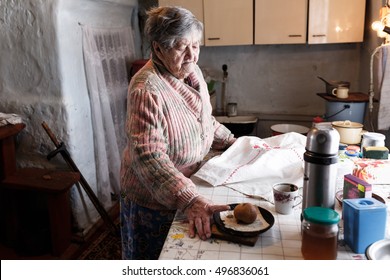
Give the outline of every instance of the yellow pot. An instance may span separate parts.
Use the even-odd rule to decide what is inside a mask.
[[[336,121],[332,122],[332,126],[339,132],[340,136],[340,142],[346,144],[360,144],[362,135],[363,128],[363,124],[355,122],[352,122],[348,120],[344,120],[346,121]]]

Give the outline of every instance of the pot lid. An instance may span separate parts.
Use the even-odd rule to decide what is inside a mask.
[[[348,120],[344,120],[346,121],[334,121],[333,120],[332,125],[336,127],[347,128],[363,128],[363,124],[355,122],[352,122]]]

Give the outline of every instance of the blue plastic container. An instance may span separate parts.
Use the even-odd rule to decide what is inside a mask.
[[[386,205],[373,198],[358,198],[354,199],[344,199],[343,202],[342,215],[344,222],[344,240],[349,247],[356,253],[363,254],[368,246],[377,241],[385,238],[386,221],[387,217]]]

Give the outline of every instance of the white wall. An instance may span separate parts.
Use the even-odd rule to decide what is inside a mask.
[[[53,17],[46,15],[53,15],[57,9],[57,1],[1,1],[0,16],[0,30],[1,34],[0,45],[1,60],[0,67],[0,111],[7,113],[16,113],[21,115],[27,124],[26,128],[22,133],[19,148],[19,163],[38,162],[43,165],[49,164],[43,158],[42,154],[46,148],[42,146],[46,141],[40,141],[46,138],[40,124],[44,120],[53,119],[54,113],[58,121],[56,130],[65,130],[65,108],[59,101],[61,97],[61,87],[58,69],[59,65],[56,44],[56,32]]]
[[[0,18],[1,35],[0,44],[1,61],[0,66],[0,112],[20,114],[27,127],[19,136],[17,158],[19,166],[35,166],[51,168],[67,168],[60,155],[49,162],[46,158],[47,153],[55,148],[41,125],[42,121],[46,121],[60,141],[64,141],[77,165],[91,187],[95,189],[96,178],[90,107],[83,65],[81,24],[97,27],[117,27],[135,24],[134,30],[138,30],[137,20],[132,22],[132,7],[138,7],[138,0],[27,0],[23,1],[1,1]],[[80,189],[72,188],[72,207],[80,230],[86,230],[100,217],[88,198]],[[140,54],[140,41],[138,46]]]
[[[56,22],[57,28],[58,46],[60,62],[60,68],[61,82],[63,94],[63,101],[70,112],[67,120],[68,126],[67,130],[73,132],[68,141],[73,155],[77,155],[77,165],[93,189],[96,184],[96,175],[94,167],[95,163],[89,99],[86,83],[83,64],[81,25],[87,25],[95,27],[114,27],[127,26],[133,24],[132,17],[136,17],[136,14],[132,14],[131,8],[136,5],[137,1],[113,0],[114,1],[78,0],[59,0],[58,14]],[[91,207],[88,198],[78,196],[75,188],[74,197],[75,205],[79,206],[74,208],[75,214],[78,218],[81,227],[84,228],[86,224],[95,222],[97,214],[94,207]],[[87,213],[83,203],[89,203],[88,208],[91,213]]]

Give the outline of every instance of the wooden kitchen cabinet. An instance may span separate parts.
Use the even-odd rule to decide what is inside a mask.
[[[245,45],[249,45],[253,44],[253,0],[181,0],[159,0],[159,6],[174,5],[183,7],[190,10],[204,25],[204,36],[202,45],[211,46]]]
[[[255,33],[254,44],[306,44],[307,24],[307,14],[308,0],[290,0],[287,6],[281,5],[280,1],[259,0],[255,0],[255,19],[254,29]]]
[[[177,5],[191,10],[197,18],[204,23],[204,40],[201,45],[210,46],[218,46],[264,44],[300,44],[353,43],[363,41],[366,0],[292,0],[285,5],[279,1],[259,0],[159,0],[159,5]]]
[[[205,39],[205,46],[217,46],[240,45],[249,45],[253,44],[253,0],[208,0],[203,1],[204,9]]]
[[[363,42],[363,37],[366,0],[309,0],[309,11],[308,34],[308,43],[311,44],[336,43],[342,43]]]

